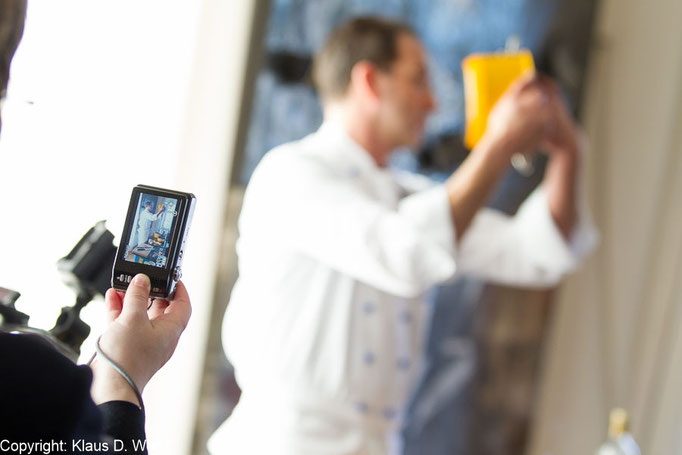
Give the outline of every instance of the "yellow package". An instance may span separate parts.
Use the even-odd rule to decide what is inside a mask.
[[[534,62],[531,52],[527,50],[522,50],[518,52],[506,52],[473,54],[466,57],[462,62],[463,80],[465,99],[465,135],[464,142],[467,148],[472,149],[482,137],[486,129],[488,116],[495,103],[513,82],[528,71],[534,70]]]

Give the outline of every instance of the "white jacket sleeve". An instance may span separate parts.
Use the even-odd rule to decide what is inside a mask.
[[[389,207],[374,199],[354,179],[337,172],[328,165],[310,158],[299,159],[274,151],[265,157],[253,175],[245,196],[240,223],[240,242],[262,242],[261,248],[290,249],[294,252],[314,259],[332,268],[388,293],[405,297],[416,297],[428,287],[451,277],[455,272],[454,249],[454,227],[451,220],[448,201],[444,188],[439,186],[403,199],[397,209]]]
[[[545,190],[541,185],[524,202],[516,215],[512,217],[491,209],[481,209],[460,242],[457,259],[458,272],[472,275],[498,283],[518,286],[543,288],[556,285],[564,275],[574,270],[597,243],[598,235],[585,204],[580,201],[579,206],[578,220],[569,242],[565,240],[556,226],[550,213]]]

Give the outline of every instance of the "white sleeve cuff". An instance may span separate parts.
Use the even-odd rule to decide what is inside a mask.
[[[530,243],[522,250],[533,255],[533,263],[545,274],[558,280],[564,275],[574,270],[594,248],[598,242],[598,235],[597,230],[593,223],[589,210],[583,198],[578,199],[578,218],[570,239],[566,241],[556,225],[549,209],[547,194],[544,188],[540,185],[522,205],[514,219],[521,241]],[[529,244],[542,245],[542,249]]]

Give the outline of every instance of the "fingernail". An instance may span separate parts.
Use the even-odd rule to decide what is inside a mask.
[[[146,275],[142,274],[137,274],[134,278],[131,284],[135,286],[137,286],[141,287],[145,289],[149,289],[150,287],[150,283],[149,279]]]

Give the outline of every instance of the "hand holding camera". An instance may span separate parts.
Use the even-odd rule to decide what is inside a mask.
[[[121,243],[116,254],[111,281],[113,289],[109,289],[105,296],[106,308],[109,325],[98,341],[98,355],[92,365],[95,376],[92,389],[93,399],[98,403],[114,400],[130,401],[143,407],[141,394],[148,381],[171,357],[192,313],[188,292],[180,280],[182,258],[196,199],[192,194],[139,185],[133,189]],[[162,216],[168,204],[170,212]],[[159,206],[152,216],[153,205]]]
[[[188,322],[191,314],[191,305],[187,291],[182,282],[178,282],[173,300],[154,299],[149,306],[150,288],[149,277],[139,274],[134,277],[125,295],[112,289],[108,291],[105,297],[108,326],[100,340],[100,348],[124,370],[129,374],[141,392],[154,374],[166,363],[173,353],[180,337]],[[123,400],[138,404],[136,395],[124,378],[107,362],[98,356],[92,364],[94,375],[92,394],[96,404],[114,400]]]

